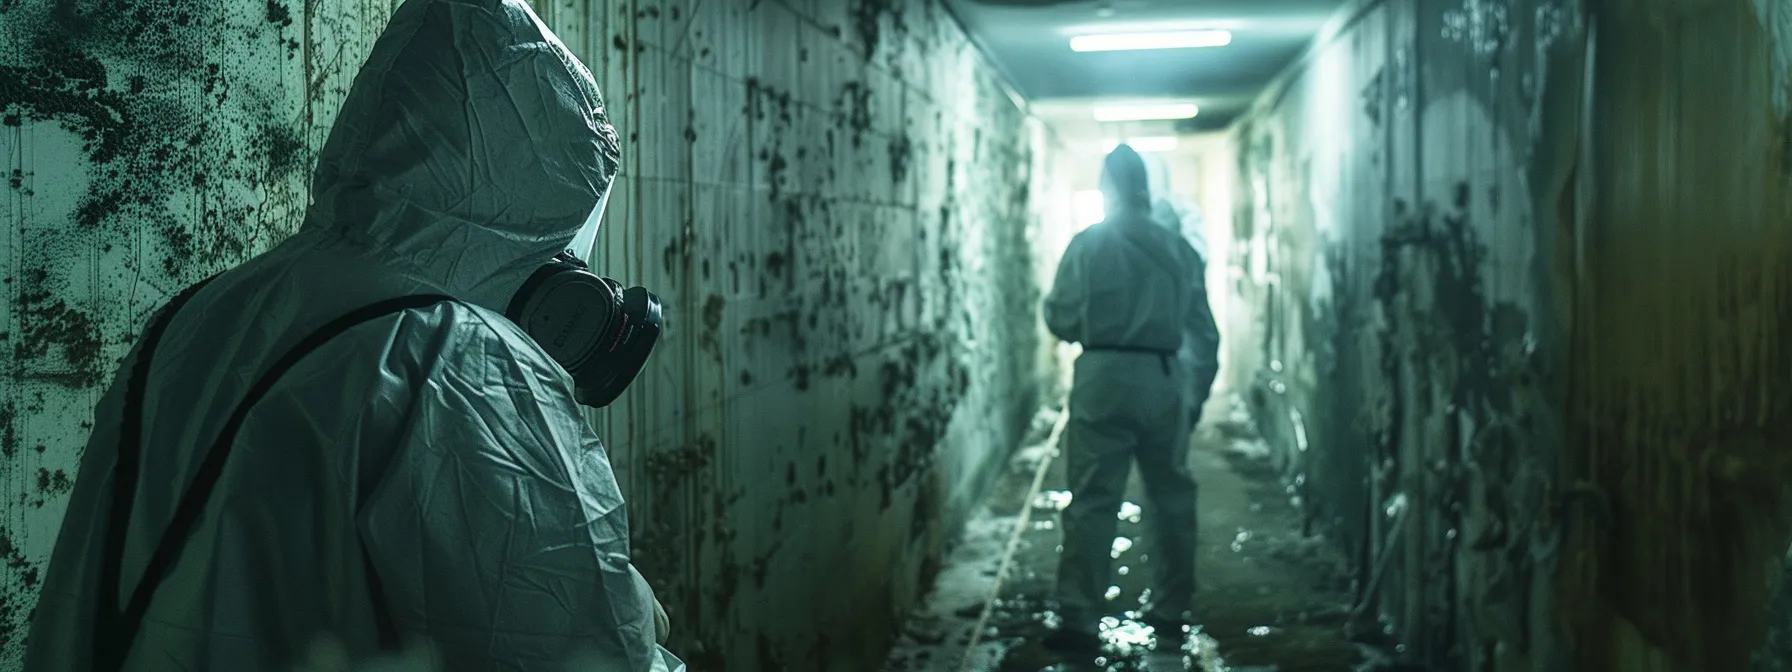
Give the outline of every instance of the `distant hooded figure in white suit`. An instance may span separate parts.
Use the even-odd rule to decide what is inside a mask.
[[[544,304],[530,293],[546,286],[605,299],[581,314],[623,310],[620,286],[573,280],[562,252],[593,235],[619,164],[619,145],[595,81],[522,0],[410,0],[398,8],[345,101],[313,175],[313,200],[301,231],[271,250],[180,295],[139,339],[101,403],[29,636],[25,668],[31,672],[291,670],[325,639],[350,660],[425,644],[447,670],[565,670],[570,660],[596,670],[675,671],[684,666],[657,644],[665,637],[653,592],[631,563],[627,514],[607,456],[575,400],[615,392],[615,376],[598,381],[560,333],[549,339],[530,326]],[[658,321],[657,301],[639,288],[628,290],[633,328]],[[657,331],[619,337],[646,348]]]
[[[1097,622],[1111,611],[1103,593],[1111,581],[1111,550],[1129,471],[1136,459],[1149,497],[1145,511],[1155,547],[1153,597],[1144,621],[1169,633],[1188,624],[1193,592],[1196,486],[1188,467],[1190,370],[1178,355],[1188,335],[1208,319],[1199,258],[1186,240],[1153,220],[1145,166],[1131,146],[1120,145],[1105,159],[1101,181],[1107,218],[1076,235],[1064,253],[1043,309],[1047,328],[1061,340],[1081,344],[1083,352],[1076,362],[1066,433],[1066,464],[1072,498],[1063,515],[1064,540],[1056,594],[1063,612],[1063,626],[1046,641],[1051,648],[1081,653],[1098,647]]]
[[[1191,430],[1198,421],[1202,409],[1209,396],[1219,368],[1218,354],[1220,339],[1205,286],[1207,251],[1204,236],[1202,211],[1195,202],[1173,189],[1167,161],[1160,154],[1149,153],[1140,155],[1146,168],[1151,199],[1151,216],[1155,222],[1187,240],[1196,253],[1201,281],[1199,292],[1202,299],[1198,307],[1198,323],[1186,335],[1177,357],[1188,366],[1190,371],[1188,397]]]

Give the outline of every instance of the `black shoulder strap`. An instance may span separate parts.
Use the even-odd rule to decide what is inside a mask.
[[[123,652],[113,653],[98,645],[117,627],[123,550],[139,472],[139,466],[144,388],[154,351],[175,313],[200,290],[217,276],[212,276],[189,287],[176,295],[153,319],[145,331],[127,384],[120,436],[113,473],[112,496],[107,524],[107,531],[102,543],[101,567],[97,590],[99,603],[94,616],[94,670],[122,667]],[[117,663],[109,665],[102,659],[117,657]]]
[[[413,295],[386,300],[352,311],[313,332],[288,351],[256,382],[229,417],[211,449],[206,452],[186,492],[182,495],[168,528],[161,537],[128,604],[120,612],[119,605],[123,547],[140,464],[144,388],[152,352],[171,316],[199,288],[198,284],[178,297],[151,327],[137,361],[129,387],[114,483],[113,501],[99,596],[102,602],[95,618],[94,672],[115,672],[122,668],[155,593],[182,552],[220,478],[237,435],[251,410],[275,385],[283,375],[309,354],[352,327],[392,314],[454,300],[447,295]],[[376,609],[381,647],[395,648],[398,634],[389,613],[384,608],[380,585],[364,549],[363,556]]]

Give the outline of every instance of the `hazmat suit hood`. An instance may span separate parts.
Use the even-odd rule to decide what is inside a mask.
[[[1111,219],[1134,215],[1148,215],[1151,195],[1148,188],[1147,175],[1139,153],[1127,144],[1120,144],[1104,158],[1099,184],[1107,217]]]
[[[588,246],[593,239],[619,162],[619,144],[593,76],[521,0],[410,0],[398,8],[349,93],[320,156],[313,183],[313,200],[303,230],[334,232],[458,298],[498,312],[535,269],[578,240]]]

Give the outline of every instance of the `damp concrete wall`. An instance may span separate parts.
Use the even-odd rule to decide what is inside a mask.
[[[669,303],[668,331],[648,368],[623,401],[590,417],[609,447],[631,509],[637,563],[659,592],[674,622],[673,647],[699,670],[870,669],[937,566],[941,551],[1058,377],[1035,313],[1045,257],[1068,229],[1069,191],[1050,133],[1029,114],[936,0],[777,1],[533,0],[538,12],[597,76],[624,142],[624,163],[593,258],[604,273],[654,289]],[[0,303],[0,439],[0,556],[0,670],[14,665],[98,396],[147,314],[185,285],[266,249],[296,229],[306,204],[310,169],[343,95],[396,1],[148,1],[132,3],[31,0],[0,3],[0,147],[9,184],[0,191],[0,264],[7,300]]]
[[[1353,555],[1366,615],[1355,628],[1391,632],[1405,653],[1442,670],[1720,670],[1785,668],[1789,606],[1779,590],[1788,540],[1786,449],[1792,398],[1787,345],[1788,129],[1792,9],[1779,2],[1664,0],[1601,3],[1548,0],[1367,0],[1347,4],[1309,55],[1284,74],[1234,132],[1238,159],[1232,267],[1242,312],[1229,315],[1229,377],[1243,385],[1311,526]]]

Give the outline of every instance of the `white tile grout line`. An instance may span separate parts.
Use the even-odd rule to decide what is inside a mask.
[[[1045,443],[1052,448],[1045,452],[1037,467],[1030,487],[1023,499],[1019,518],[1003,553],[989,597],[984,604],[976,626],[966,647],[960,668],[964,672],[970,672],[974,655],[990,616],[995,600],[999,598],[1000,590],[1021,538],[1027,528],[1032,508],[1032,501],[1039,491],[1051,464],[1059,452],[1058,445],[1069,416],[1069,410],[1066,404]]]

